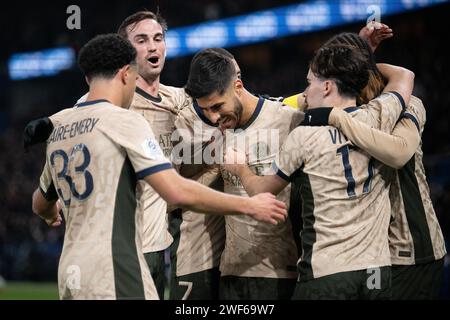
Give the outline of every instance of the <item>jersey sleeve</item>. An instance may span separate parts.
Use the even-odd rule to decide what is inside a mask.
[[[298,127],[291,132],[288,136],[286,140],[281,148],[279,156],[274,162],[272,168],[276,174],[286,181],[291,182],[291,176],[300,168],[301,168],[304,162],[304,150],[302,146],[301,136],[302,128]]]
[[[46,200],[51,201],[57,200],[58,198],[54,184],[52,178],[50,168],[47,160],[45,164],[45,165],[40,177],[39,189]]]
[[[380,130],[384,132],[391,133],[395,125],[406,108],[405,103],[401,95],[395,92],[387,92],[372,100],[367,104],[361,106],[360,110],[356,113],[355,118],[367,124],[372,127]]]
[[[426,121],[426,111],[424,106],[422,100],[414,96],[411,96],[409,104],[405,112],[404,116],[412,120],[416,126],[419,133],[422,134],[423,132]]]
[[[353,144],[366,151],[372,156],[382,162],[394,168],[401,168],[414,154],[420,143],[420,137],[419,132],[413,120],[405,113],[395,127],[391,134],[383,132],[359,121],[355,119],[345,111],[334,108],[330,115],[330,123],[337,128],[341,130],[344,134]]]
[[[138,179],[144,179],[145,177],[158,172],[172,168],[172,164],[164,155],[160,147],[158,142],[155,138],[150,126],[143,116],[134,112],[126,110],[122,110],[119,121],[109,129],[107,129],[108,133],[113,139],[117,143],[125,149],[135,171]]]

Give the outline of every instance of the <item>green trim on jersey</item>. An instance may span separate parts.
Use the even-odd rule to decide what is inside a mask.
[[[415,263],[425,263],[435,260],[433,246],[427,221],[424,207],[417,179],[415,173],[415,156],[413,156],[403,168],[398,171],[401,192],[402,194],[406,217],[413,241],[414,247],[414,251]]]
[[[301,187],[300,191],[303,203],[302,210],[303,228],[301,232],[302,258],[298,265],[299,277],[300,281],[308,280],[314,278],[312,267],[312,261],[313,246],[316,241],[316,233],[314,227],[315,220],[314,211],[314,198],[309,178],[309,176],[302,171],[299,177]]]
[[[127,157],[123,165],[118,183],[115,204],[112,237],[112,252],[116,297],[118,299],[145,299],[144,287],[138,255],[135,240],[136,227],[135,223],[136,197],[135,191],[136,187],[136,175],[130,161]]]

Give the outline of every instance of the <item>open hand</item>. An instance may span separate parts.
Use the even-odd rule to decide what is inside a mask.
[[[270,193],[261,193],[249,198],[253,202],[251,211],[249,215],[256,219],[256,220],[276,225],[279,222],[285,221],[287,215],[287,211],[285,203],[276,199],[274,195]]]

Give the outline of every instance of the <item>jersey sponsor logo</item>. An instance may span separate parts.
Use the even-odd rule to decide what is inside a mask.
[[[163,151],[164,155],[166,158],[170,158],[173,147],[173,144],[171,139],[172,137],[172,133],[167,133],[165,134],[160,134],[159,143],[159,144]]]
[[[164,155],[158,143],[155,139],[151,138],[147,138],[142,144],[142,146],[146,156],[153,160],[164,158]]]

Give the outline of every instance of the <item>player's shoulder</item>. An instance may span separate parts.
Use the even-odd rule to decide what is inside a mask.
[[[73,111],[73,108],[65,108],[50,116],[49,117],[49,118],[53,125],[55,127],[59,126]]]
[[[159,88],[159,92],[169,95],[170,94],[184,94],[185,91],[184,88],[180,87],[176,87],[167,85],[160,83]]]
[[[159,91],[160,96],[161,95],[162,99],[167,99],[173,102],[175,106],[178,110],[180,110],[191,104],[192,104],[192,99],[186,92],[184,88],[180,87],[168,86],[169,85],[160,84]]]
[[[266,99],[264,101],[266,112],[276,114],[278,114],[278,116],[290,116],[297,115],[301,113],[302,112],[297,109],[295,109],[285,104],[281,101],[278,101]]]
[[[334,127],[328,126],[305,126],[302,125],[298,126],[290,132],[289,136],[294,138],[299,141],[303,143],[309,143],[319,139],[320,137],[324,135],[328,137],[329,133],[330,130],[334,129]]]
[[[406,105],[404,100],[402,96],[398,93],[394,91],[389,91],[391,92],[384,92],[367,103],[360,106],[362,109],[366,109],[372,107],[381,106],[386,108],[390,108],[399,107],[403,110],[407,109],[406,108]]]

